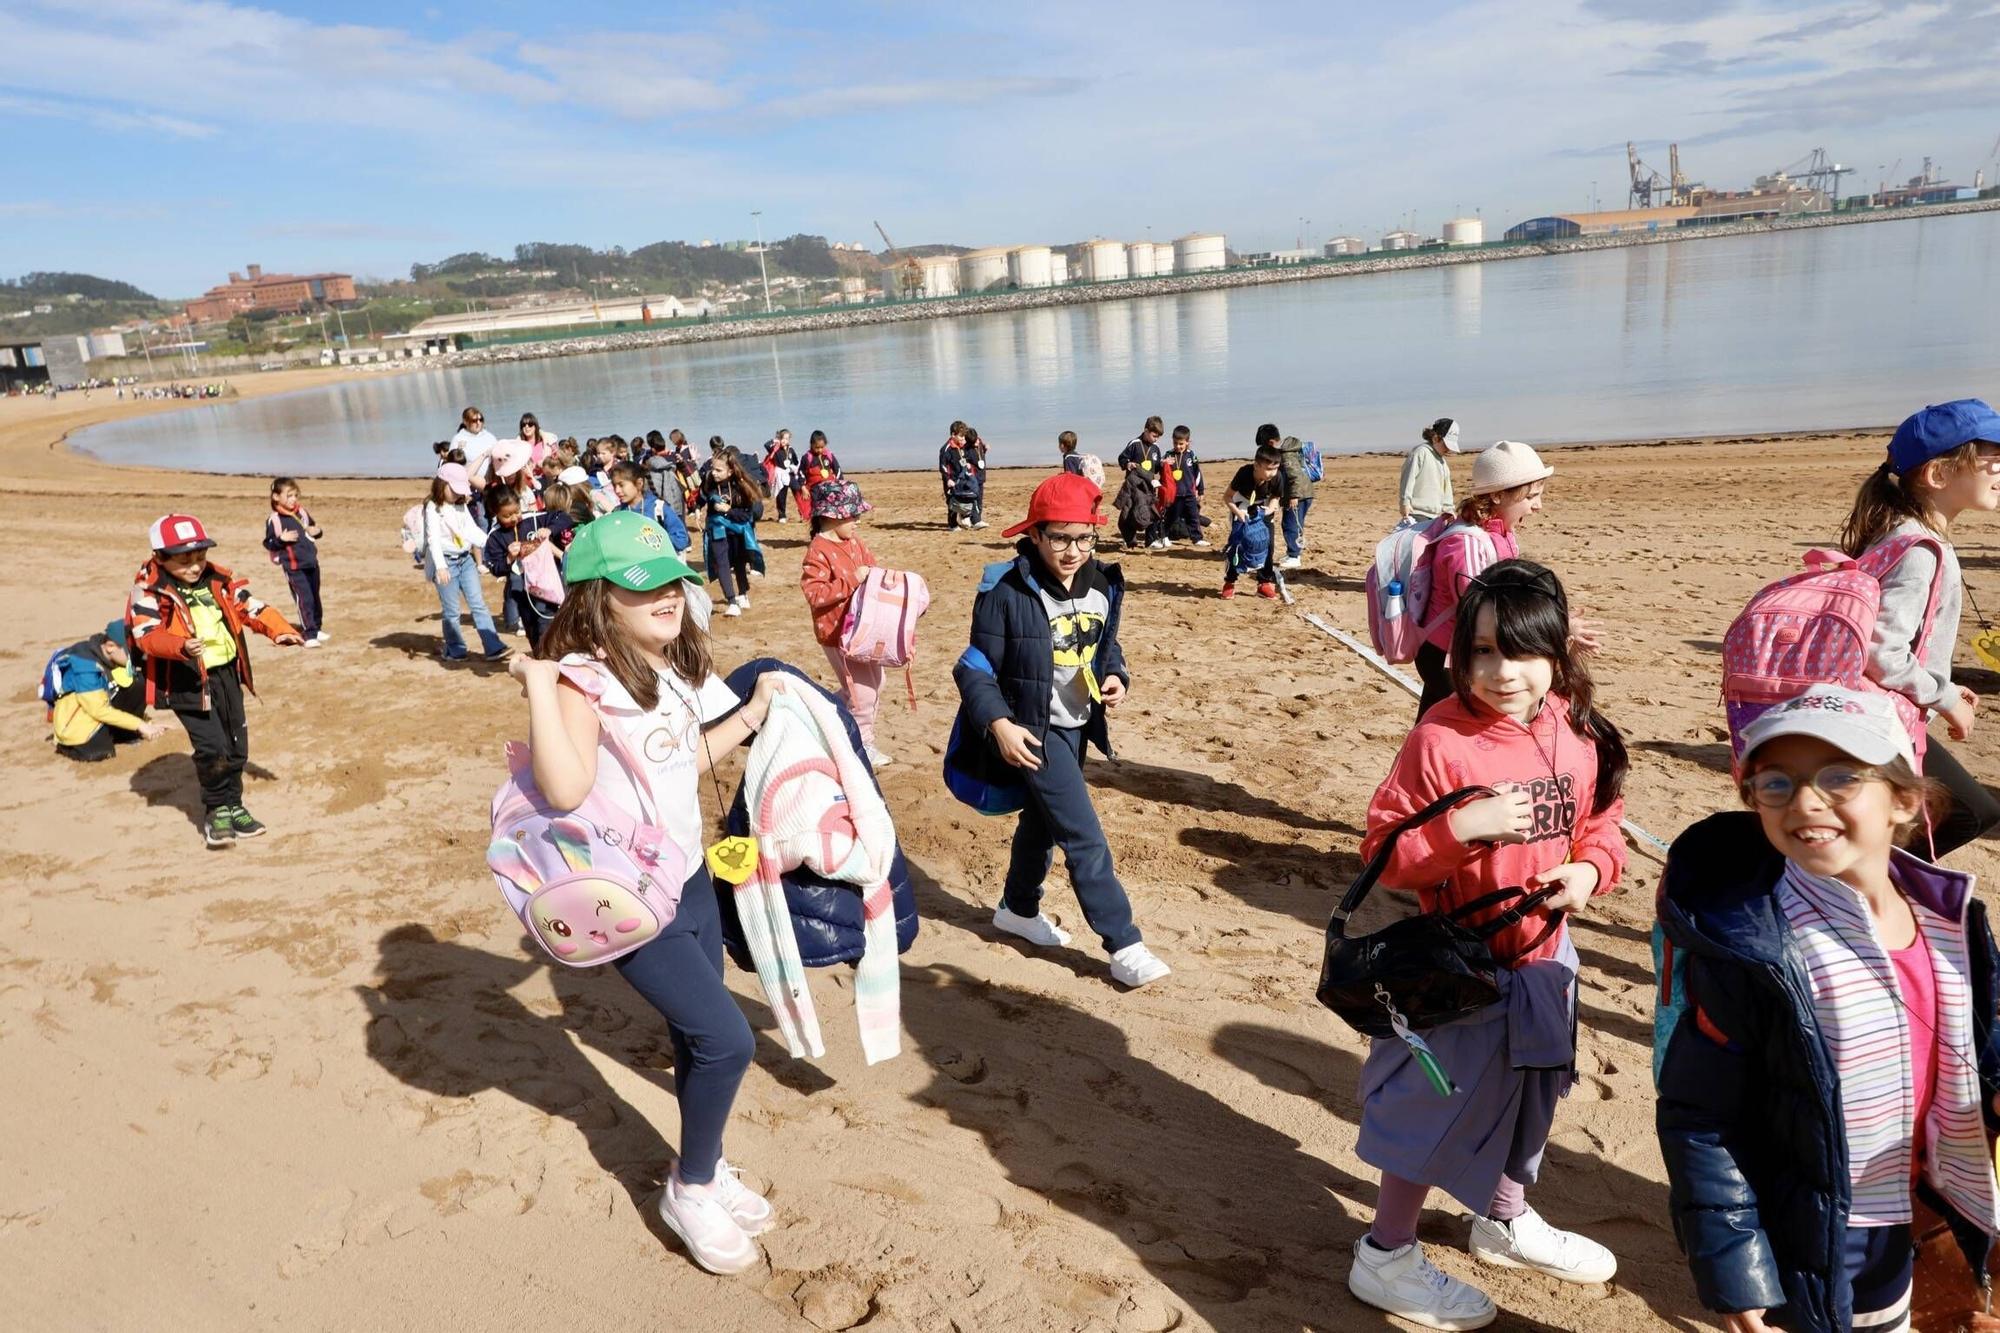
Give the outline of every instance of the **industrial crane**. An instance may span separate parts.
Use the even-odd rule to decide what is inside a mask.
[[[1838,203],[1839,177],[1848,174],[1853,174],[1854,170],[1831,161],[1824,148],[1815,148],[1808,155],[1780,169],[1777,175],[1790,177],[1801,182],[1809,189],[1826,194],[1833,203]]]
[[[1975,172],[1974,189],[1983,189],[1985,182],[1985,166],[1991,164],[2000,170],[2000,137],[1996,137],[1993,147],[1979,169]]]
[[[880,223],[876,220],[873,224],[887,247],[884,257],[885,270],[892,268],[895,274],[894,282],[903,297],[908,299],[920,293],[924,286],[924,275],[922,265],[913,257],[907,257],[898,264],[893,261],[897,248]]]
[[[1669,180],[1644,164],[1637,155],[1635,143],[1628,141],[1627,146],[1628,163],[1630,174],[1629,207],[1642,209],[1652,207],[1654,194],[1658,192],[1668,192],[1670,197],[1673,187]],[[1677,159],[1677,144],[1675,154]]]

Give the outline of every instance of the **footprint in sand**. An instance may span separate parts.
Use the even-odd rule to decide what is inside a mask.
[[[279,1273],[286,1279],[301,1277],[318,1269],[342,1249],[346,1241],[348,1218],[356,1198],[353,1191],[337,1187],[320,1193],[309,1204],[305,1223],[301,1231],[290,1240],[278,1260]]]

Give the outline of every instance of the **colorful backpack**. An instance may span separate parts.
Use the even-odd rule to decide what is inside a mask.
[[[1377,546],[1375,557],[1364,578],[1370,638],[1375,650],[1392,664],[1411,663],[1424,642],[1436,544],[1455,529],[1473,530],[1449,514],[1427,521],[1405,518]]]
[[[424,520],[424,503],[420,501],[406,510],[400,521],[400,537],[402,549],[408,554],[421,555],[421,547],[425,537]]]
[[[63,683],[64,665],[70,651],[70,645],[55,651],[47,661],[38,684],[37,696],[52,717],[55,703],[67,691]]]
[[[1734,760],[1739,763],[1741,730],[1764,711],[1815,684],[1834,683],[1854,690],[1888,693],[1909,734],[1920,762],[1927,743],[1926,716],[1912,700],[1869,679],[1865,671],[1881,598],[1881,580],[1915,544],[1928,546],[1937,558],[1941,577],[1944,561],[1942,542],[1932,536],[1906,535],[1880,542],[1857,558],[1833,550],[1815,549],[1804,556],[1805,571],[1774,582],[1756,593],[1730,625],[1724,637],[1722,688]],[[1937,612],[1938,590],[1934,580],[1914,650],[1920,657],[1929,641]]]
[[[1321,451],[1314,441],[1303,441],[1301,455],[1303,468],[1308,479],[1316,483],[1323,480],[1323,460]]]
[[[510,741],[505,748],[509,774],[493,796],[487,864],[505,900],[533,939],[557,962],[574,967],[594,966],[629,954],[658,936],[676,915],[686,869],[682,850],[665,834],[643,762],[633,754],[617,728],[600,713],[599,782],[582,804],[568,812],[551,807],[534,784],[529,746]],[[641,807],[637,817],[610,799],[602,780],[607,761],[625,769]],[[564,666],[565,675],[582,683],[590,668]]]

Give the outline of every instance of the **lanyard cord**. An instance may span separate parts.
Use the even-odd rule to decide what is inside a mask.
[[[708,764],[708,775],[716,795],[719,819],[726,820],[728,806],[715,767],[715,761],[708,737],[707,730],[693,701],[682,695],[678,686],[674,684],[675,672],[663,673],[661,678],[675,698],[688,712],[695,723]]]

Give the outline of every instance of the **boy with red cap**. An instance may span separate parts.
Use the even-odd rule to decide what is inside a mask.
[[[131,640],[143,660],[148,705],[172,709],[189,735],[204,808],[202,831],[208,848],[226,848],[240,838],[261,835],[266,829],[242,805],[242,774],[248,760],[244,692],[253,689],[245,630],[253,629],[285,647],[304,643],[302,636],[277,610],[252,597],[246,582],[209,561],[207,553],[215,544],[197,518],[186,514],[169,514],[156,521],[149,530],[153,554],[138,574],[125,612]]]
[[[1130,681],[1116,636],[1125,584],[1118,566],[1098,563],[1093,554],[1103,517],[1099,486],[1067,471],[1044,480],[1033,493],[1027,517],[1002,535],[1020,538],[1015,559],[988,567],[975,600],[970,643],[953,671],[961,699],[961,732],[985,747],[981,765],[990,771],[1008,769],[1026,790],[995,927],[1045,948],[1066,945],[1070,937],[1041,913],[1040,903],[1054,848],[1060,847],[1085,918],[1110,956],[1113,980],[1132,988],[1166,977],[1170,969],[1145,947],[1088,792],[1082,768],[1086,743],[1110,756],[1106,713],[1123,701]]]

